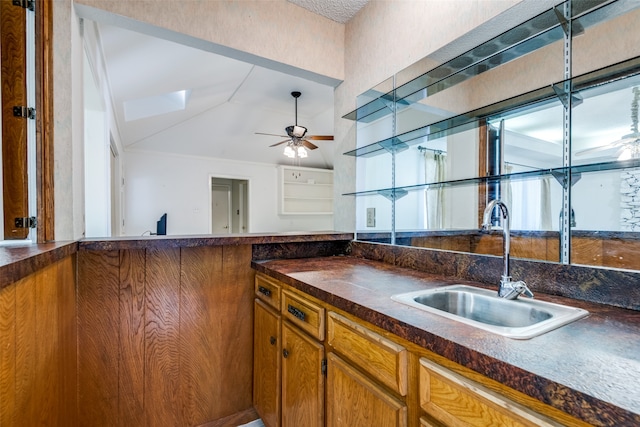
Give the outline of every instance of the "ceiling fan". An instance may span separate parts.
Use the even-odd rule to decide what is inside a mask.
[[[279,135],[266,133],[256,132],[256,134],[262,135],[283,137],[287,139],[271,145],[270,147],[278,146],[286,143],[284,154],[289,157],[293,158],[297,156],[302,158],[307,157],[306,149],[313,150],[319,147],[311,142],[309,140],[333,140],[335,137],[328,135],[306,135],[307,127],[299,126],[297,122],[297,99],[301,96],[301,92],[297,91],[292,91],[291,95],[295,100],[295,124],[285,128],[287,135]]]
[[[632,90],[634,96],[631,105],[631,133],[624,136],[620,139],[604,145],[579,151],[575,154],[579,155],[577,156],[615,149],[615,155],[618,160],[627,160],[633,158],[640,158],[640,134],[638,126],[638,117],[640,93],[640,87],[634,87]]]

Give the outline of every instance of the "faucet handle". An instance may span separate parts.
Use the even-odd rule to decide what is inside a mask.
[[[523,295],[527,297],[532,298],[534,297],[534,295],[530,290],[524,281],[519,281],[512,284],[513,288],[519,293],[517,294]]]

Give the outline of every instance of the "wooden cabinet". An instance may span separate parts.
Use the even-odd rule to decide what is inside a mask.
[[[282,427],[316,426],[320,427],[324,426],[324,376],[323,372],[324,349],[322,345],[285,320],[282,324]]]
[[[327,427],[340,427],[344,426],[357,427],[381,426],[388,427],[398,426],[403,427],[407,425],[407,407],[404,402],[394,397],[332,352],[328,355],[327,378]]]
[[[333,352],[328,355],[327,370],[327,426],[407,426],[407,406],[403,397],[407,395],[408,381],[408,353],[406,348],[371,330],[360,323],[349,319],[331,310],[327,316],[327,345]]]
[[[439,425],[432,420],[436,420],[448,426],[492,426],[496,425],[505,426],[556,426],[560,425],[545,417],[469,379],[463,377],[425,358],[420,358],[419,387],[420,405],[425,414],[421,420],[422,425]]]
[[[277,427],[280,422],[280,389],[281,367],[281,352],[280,315],[272,310],[262,300],[256,299],[254,306],[255,325],[254,332],[254,364],[253,395],[254,407],[267,427]]]
[[[293,324],[311,336],[320,341],[324,341],[325,331],[325,309],[317,304],[314,303],[299,294],[287,291],[283,291],[282,296],[282,315]]]
[[[310,215],[333,214],[333,170],[298,167],[284,166],[280,166],[279,169],[281,188],[280,189],[280,214],[285,215]]]
[[[447,426],[490,426],[494,425],[529,426],[586,425],[573,417],[468,369],[412,343],[313,298],[277,280],[258,273],[256,280],[254,405],[267,426],[344,427],[384,426],[438,427]]]
[[[264,275],[258,274],[255,278],[255,293],[257,297],[278,311],[280,310],[281,288],[280,283],[274,279]]]
[[[328,312],[327,344],[357,367],[401,396],[406,396],[407,390],[408,354],[406,348],[386,338],[364,326],[334,312]]]
[[[254,351],[254,406],[267,427],[288,426],[297,426],[322,427],[324,423],[325,366],[323,341],[325,330],[325,309],[301,294],[281,289],[285,285],[262,274],[257,274],[255,281],[256,298],[255,302]]]

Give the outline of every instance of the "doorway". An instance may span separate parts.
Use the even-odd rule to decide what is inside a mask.
[[[222,177],[210,177],[211,199],[211,234],[245,233],[249,232],[248,221],[248,180]]]

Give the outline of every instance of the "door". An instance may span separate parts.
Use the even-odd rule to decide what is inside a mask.
[[[324,423],[324,377],[322,371],[322,363],[324,356],[324,347],[319,343],[286,321],[282,321],[282,427],[298,427],[302,426],[315,427],[322,427]]]
[[[280,420],[280,386],[281,366],[280,345],[281,341],[280,332],[280,315],[276,313],[260,300],[256,299],[254,305],[254,385],[253,396],[254,406],[266,427],[278,427]]]
[[[332,391],[327,394],[327,427],[339,427],[343,426],[356,427],[380,426],[389,427],[407,427],[407,408],[405,404],[387,392],[368,378],[331,352],[328,356],[327,377],[327,388]]]
[[[2,171],[3,193],[2,197],[4,217],[4,239],[26,239],[29,233],[29,228],[25,228],[16,223],[16,218],[29,218],[29,198],[28,191],[29,185],[27,167],[28,150],[26,109],[27,105],[27,88],[25,76],[27,71],[26,48],[26,13],[24,8],[15,6],[11,1],[1,1],[0,6],[0,21],[1,35],[0,39],[1,67],[2,129]],[[19,111],[18,115],[14,115],[14,107],[18,107]]]
[[[212,234],[226,234],[231,232],[230,226],[231,222],[231,187],[227,185],[217,184],[212,184]]]

